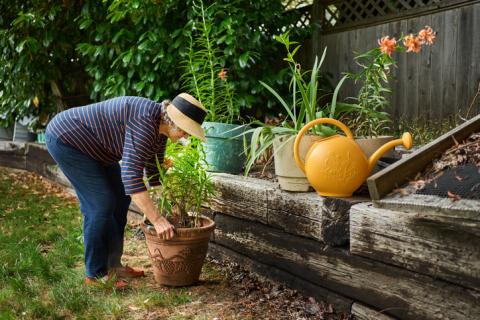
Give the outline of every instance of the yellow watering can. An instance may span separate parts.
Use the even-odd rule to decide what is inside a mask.
[[[307,124],[301,129],[296,138],[294,144],[294,156],[296,164],[306,175],[309,182],[320,195],[334,197],[349,197],[366,179],[378,160],[385,152],[398,145],[403,145],[407,149],[412,148],[412,137],[410,133],[404,133],[401,139],[394,140],[387,143],[374,152],[368,160],[364,153],[355,141],[352,133],[342,122],[329,118],[321,118],[312,121]],[[305,163],[300,159],[299,150],[300,143],[305,133],[312,127],[321,124],[329,124],[337,126],[344,132],[346,136],[335,135],[318,141],[313,144],[308,151],[305,157]]]

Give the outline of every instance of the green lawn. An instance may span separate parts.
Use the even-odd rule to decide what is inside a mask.
[[[184,289],[159,290],[150,286],[138,286],[123,292],[116,292],[111,289],[101,289],[87,288],[83,285],[84,277],[82,235],[81,237],[81,213],[76,202],[53,195],[40,183],[34,183],[23,174],[15,174],[0,168],[0,319],[33,319],[46,318],[50,319],[73,318],[85,319],[106,318],[136,318],[138,311],[158,307],[176,306],[189,303],[193,297]]]

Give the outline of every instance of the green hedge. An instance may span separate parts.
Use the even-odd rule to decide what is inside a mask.
[[[74,105],[79,101],[65,100],[65,97],[80,97],[86,94],[94,101],[121,95],[141,95],[158,101],[173,96],[183,89],[180,80],[184,70],[183,61],[187,52],[192,28],[190,21],[194,20],[191,0],[182,1],[166,0],[144,0],[76,1],[60,0],[47,1],[36,0],[1,2],[0,38],[0,115],[5,114],[10,121],[13,116],[34,115],[45,117],[56,112],[60,107],[52,89],[58,87],[68,107]],[[288,87],[286,74],[279,67],[283,54],[281,47],[273,40],[273,34],[281,33],[282,27],[294,25],[299,13],[293,12],[286,15],[281,0],[255,0],[219,1],[205,0],[206,6],[215,2],[221,10],[214,13],[211,32],[218,47],[223,53],[219,58],[219,63],[228,69],[229,79],[237,95],[237,102],[243,113],[260,115],[273,106],[273,102],[260,84],[259,80],[281,87]],[[290,34],[299,40],[308,35],[309,30],[293,27]],[[246,109],[256,107],[255,113]]]

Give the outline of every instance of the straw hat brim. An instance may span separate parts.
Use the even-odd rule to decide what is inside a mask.
[[[181,129],[190,135],[194,136],[202,141],[206,142],[205,134],[203,129],[200,124],[190,118],[177,109],[173,104],[169,104],[166,110],[168,115],[177,127]]]

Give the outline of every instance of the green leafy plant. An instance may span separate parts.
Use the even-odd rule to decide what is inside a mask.
[[[229,34],[231,30],[229,26],[225,26],[221,33],[212,34],[212,28],[217,14],[230,11],[231,4],[226,4],[222,5],[215,2],[209,6],[204,6],[203,0],[195,0],[192,7],[195,18],[188,23],[193,31],[189,36],[189,48],[184,63],[186,69],[181,78],[184,88],[188,91],[192,92],[203,104],[209,111],[206,120],[209,121],[229,123],[239,120],[240,114],[240,109],[238,104],[233,86],[228,80],[227,71],[224,65],[224,51],[217,45],[218,41],[217,37],[223,37]]]
[[[154,0],[112,0],[100,2],[85,1],[79,17],[71,22],[85,34],[86,39],[77,44],[77,49],[85,62],[85,69],[91,77],[91,99],[98,100],[123,95],[141,95],[157,101],[163,99],[175,96],[183,85],[180,75],[185,71],[184,61],[188,60],[191,36],[195,39],[199,29],[192,29],[194,21],[198,21],[198,8],[192,4],[198,0],[177,1],[173,0],[158,1]],[[278,44],[271,36],[284,26],[289,26],[297,38],[305,38],[312,32],[310,27],[296,26],[302,12],[295,10],[285,12],[285,4],[280,0],[259,0],[253,2],[249,0],[224,1],[202,0],[206,9],[213,4],[220,10],[205,10],[211,28],[210,34],[219,53],[215,62],[219,66],[228,68],[228,89],[237,94],[233,105],[260,117],[276,105],[266,98],[268,94],[258,81],[260,79],[270,83],[284,84],[288,81],[284,72],[280,72],[276,66],[280,57]],[[218,86],[225,86],[226,82],[220,82]]]
[[[390,76],[389,70],[395,63],[389,55],[382,53],[377,47],[365,53],[356,55],[355,58],[357,65],[361,66],[361,71],[356,73],[347,73],[344,78],[354,79],[355,83],[361,82],[361,86],[356,97],[349,98],[355,100],[355,103],[341,103],[346,113],[344,120],[355,136],[360,137],[373,137],[378,136],[388,131],[391,120],[389,115],[385,110],[389,107],[389,102],[387,96],[391,91],[388,87],[388,83]],[[343,83],[339,83],[340,88]]]
[[[289,31],[274,38],[279,42],[283,44],[287,52],[287,56],[283,59],[288,63],[288,67],[291,74],[290,89],[290,102],[283,98],[281,94],[276,91],[269,85],[261,81],[260,83],[273,95],[286,113],[285,117],[278,126],[266,125],[260,122],[253,122],[260,127],[245,131],[252,134],[251,143],[248,153],[248,161],[246,165],[245,174],[249,172],[256,159],[257,159],[271,146],[276,135],[290,135],[290,138],[285,141],[285,144],[296,135],[305,124],[315,119],[323,117],[336,117],[340,111],[335,102],[327,106],[319,106],[319,93],[321,93],[319,84],[323,77],[320,71],[321,66],[324,60],[326,53],[326,48],[319,61],[317,56],[311,70],[302,71],[301,66],[295,59],[295,55],[301,47],[297,42],[290,40]],[[325,137],[335,134],[336,130],[324,125],[312,128],[313,133]],[[334,96],[338,95],[338,91],[334,91]],[[294,45],[297,45],[292,49],[290,48]]]
[[[44,125],[49,117],[63,108],[65,104],[64,98],[85,94],[86,75],[81,62],[75,54],[74,44],[84,37],[73,21],[81,9],[81,5],[75,2],[55,0],[56,1],[21,1],[1,2],[0,7],[1,16],[0,21],[0,85],[0,111],[3,126],[7,126],[17,119],[27,116],[36,121],[39,126]]]
[[[174,143],[168,143],[165,156],[172,160],[174,165],[169,168],[165,168],[158,162],[159,180],[163,186],[155,193],[160,212],[171,218],[175,224],[184,227],[195,227],[199,225],[199,219],[201,215],[201,206],[209,202],[214,194],[213,182],[206,171],[206,165],[205,156],[202,145],[198,140],[190,137],[190,143],[185,146]]]
[[[354,97],[355,103],[341,103],[348,110],[345,120],[355,136],[372,137],[378,136],[391,130],[391,120],[390,116],[386,111],[389,106],[388,94],[390,94],[389,82],[392,78],[391,69],[396,67],[396,62],[392,56],[392,52],[412,52],[417,53],[421,51],[422,45],[433,45],[436,34],[431,27],[427,26],[414,35],[413,34],[401,35],[398,40],[389,36],[385,36],[378,40],[379,47],[370,50],[361,54],[356,54],[354,59],[360,68],[359,72],[351,73],[347,73],[346,77],[352,79],[357,83],[361,83],[361,86],[356,97]]]

